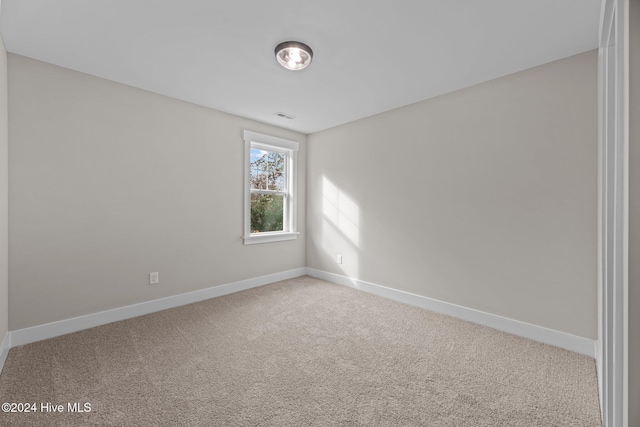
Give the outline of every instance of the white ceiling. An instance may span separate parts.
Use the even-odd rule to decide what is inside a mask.
[[[211,108],[306,133],[311,133],[596,48],[601,0],[229,0],[2,0],[0,29],[8,51]],[[289,40],[303,41],[314,49],[313,63],[303,71],[291,72],[278,65],[273,52],[277,43]],[[278,110],[297,117],[293,120],[273,116]]]

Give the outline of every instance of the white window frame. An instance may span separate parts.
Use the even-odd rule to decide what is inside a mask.
[[[244,133],[245,153],[244,157],[245,167],[244,194],[244,233],[243,237],[245,245],[290,240],[296,239],[299,234],[297,230],[297,154],[300,144],[297,142],[245,130]],[[251,199],[250,158],[251,148],[256,148],[286,154],[286,174],[283,231],[251,233]]]

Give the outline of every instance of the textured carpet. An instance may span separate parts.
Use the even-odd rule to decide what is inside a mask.
[[[299,278],[99,327],[11,349],[0,379],[1,402],[36,402],[37,413],[0,413],[0,425],[77,426],[228,426],[244,425],[295,426],[357,425],[388,426],[600,426],[595,364],[591,358],[312,278]],[[68,413],[68,402],[90,403],[92,412]],[[41,403],[64,406],[64,412],[43,413]]]

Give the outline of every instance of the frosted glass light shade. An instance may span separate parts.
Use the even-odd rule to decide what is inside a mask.
[[[276,59],[282,66],[290,70],[295,71],[301,70],[307,67],[311,62],[313,55],[311,48],[305,44],[300,42],[288,41],[279,44],[275,50]]]

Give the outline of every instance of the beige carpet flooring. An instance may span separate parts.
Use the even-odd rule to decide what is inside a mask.
[[[64,413],[21,413],[0,413],[1,426],[320,426],[343,425],[384,426],[600,426],[595,365],[591,358],[312,278],[299,278],[99,327],[11,349],[0,379],[1,401],[63,404]],[[67,402],[91,403],[91,413],[67,413]]]

